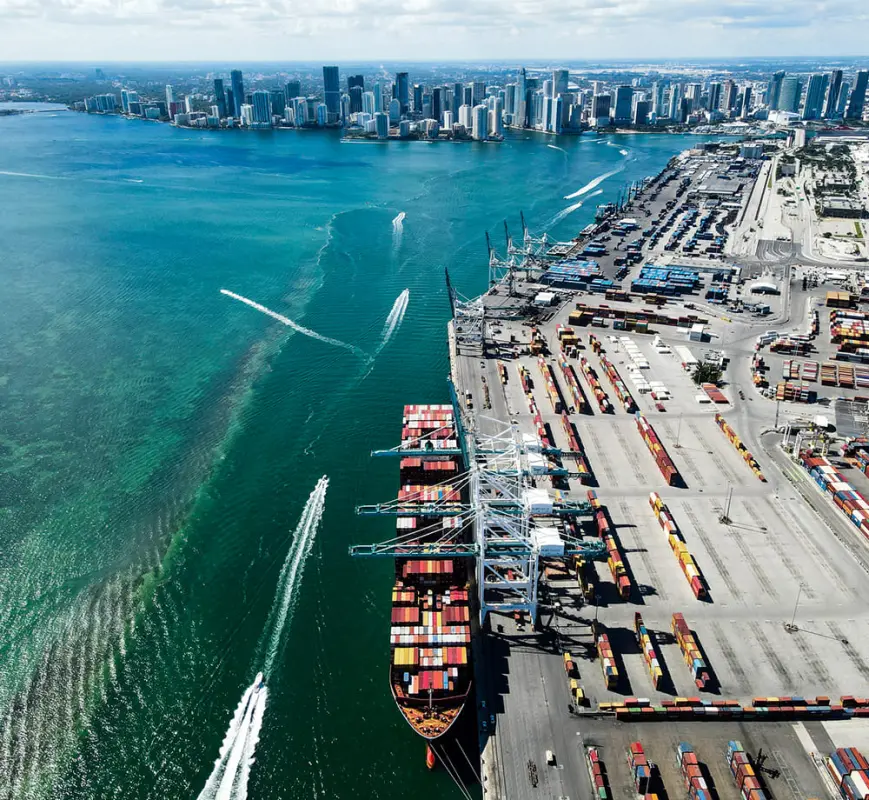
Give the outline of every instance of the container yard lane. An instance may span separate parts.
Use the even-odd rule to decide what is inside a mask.
[[[744,266],[724,260],[734,230],[762,201],[754,179],[768,170],[724,150],[686,152],[640,189],[626,207],[601,209],[599,221],[574,242],[557,245],[482,297],[486,317],[482,347],[454,323],[450,333],[452,369],[459,402],[470,425],[487,434],[511,422],[524,451],[529,488],[545,491],[554,505],[586,504],[578,516],[531,513],[531,529],[555,530],[566,550],[541,558],[538,618],[521,613],[490,613],[475,646],[483,790],[488,799],[627,797],[633,795],[754,800],[829,796],[831,773],[824,765],[835,749],[825,725],[840,725],[836,746],[846,748],[869,714],[869,443],[866,407],[853,402],[869,376],[857,362],[869,325],[854,309],[854,297],[829,296],[825,287],[802,283],[792,252],[781,255],[775,295],[756,297],[747,290],[755,260],[743,240]],[[567,551],[600,541],[603,557],[586,560]],[[806,382],[826,407],[808,411]],[[852,762],[839,760],[835,777],[843,787]],[[776,259],[777,250],[764,248],[763,259]],[[832,433],[845,420],[855,430]],[[851,415],[838,411],[844,395]]]

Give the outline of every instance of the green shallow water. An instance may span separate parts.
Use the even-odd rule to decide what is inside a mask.
[[[256,657],[295,524],[319,475],[331,477],[323,520],[287,623],[249,784],[251,798],[437,798],[459,795],[447,775],[424,769],[422,745],[394,709],[387,680],[390,561],[351,561],[347,545],[390,537],[390,522],[355,518],[354,505],[395,496],[398,464],[369,458],[369,450],[396,444],[403,403],[447,401],[445,265],[462,293],[480,293],[487,281],[484,230],[498,242],[505,217],[518,236],[520,208],[535,230],[566,239],[590,221],[595,204],[615,199],[625,182],[655,173],[692,139],[671,136],[558,139],[558,151],[537,135],[493,145],[343,144],[332,133],[216,134],[62,112],[0,119],[0,299],[0,798],[193,798],[204,787],[233,711],[258,668]],[[373,361],[298,333],[218,292],[222,287],[245,295],[317,332],[378,355]],[[407,287],[411,298],[402,326],[379,353],[384,322],[397,296]],[[622,166],[584,206],[558,218],[573,202],[563,196]],[[394,233],[392,219],[404,210],[403,233]]]

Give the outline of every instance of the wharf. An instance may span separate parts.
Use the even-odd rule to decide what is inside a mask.
[[[598,705],[640,696],[657,704],[680,697],[738,701],[748,706],[757,697],[869,695],[869,551],[861,537],[763,433],[774,428],[775,406],[752,389],[746,362],[755,336],[771,323],[767,319],[745,315],[732,322],[701,303],[710,275],[699,269],[702,280],[698,294],[670,299],[658,312],[675,319],[695,312],[708,319],[705,337],[734,358],[726,373],[725,405],[710,404],[685,370],[677,349],[688,347],[700,361],[711,345],[690,340],[686,327],[656,325],[657,347],[650,333],[572,326],[580,339],[577,356],[568,358],[592,407],[587,414],[569,413],[593,474],[593,485],[610,518],[631,584],[630,597],[621,599],[605,563],[593,564],[598,585],[594,599],[587,603],[574,577],[542,572],[537,628],[505,615],[490,615],[474,644],[478,694],[477,712],[484,797],[490,800],[582,800],[593,797],[585,761],[585,746],[596,745],[609,766],[613,796],[627,796],[629,785],[625,754],[628,742],[639,739],[660,763],[672,798],[682,791],[673,774],[671,752],[678,741],[691,741],[712,770],[720,800],[737,800],[740,794],[721,765],[728,739],[738,739],[755,752],[762,747],[780,775],[770,787],[774,797],[792,800],[827,794],[810,752],[830,750],[833,724],[731,721],[626,723],[597,712]],[[541,286],[516,279],[512,297],[503,286],[481,298],[487,311],[483,352],[463,351],[450,324],[451,375],[463,406],[470,397],[472,423],[481,432],[511,420],[524,435],[537,436],[517,368],[526,367],[532,381],[531,393],[557,448],[568,450],[567,436],[545,390],[536,355],[529,351],[532,325],[541,333],[563,397],[568,389],[556,360],[560,347],[555,325],[566,325],[578,302],[640,312],[649,301],[622,302],[570,289],[556,288],[557,304],[543,309],[532,302]],[[642,195],[631,215],[653,220],[671,200],[667,213],[681,215],[687,200],[722,211],[716,200],[696,191],[706,176],[721,169],[721,163],[705,156],[682,159],[666,169],[677,174],[653,201]],[[626,413],[588,340],[592,331],[680,472],[682,484],[668,485],[639,432],[633,415]],[[655,491],[669,507],[710,591],[707,602],[696,599],[648,501]],[[702,690],[696,686],[669,625],[673,613],[682,612],[698,640],[713,679]],[[654,685],[633,631],[634,612],[640,612],[655,641],[665,678]],[[595,649],[595,622],[609,635],[620,676],[614,688],[606,688]],[[758,459],[768,482],[759,480],[714,421],[720,411]],[[628,378],[638,356],[649,362],[639,373],[666,386],[664,412]],[[615,411],[601,414],[580,365],[582,357],[595,369]],[[562,656],[571,652],[589,705],[578,709],[571,694]],[[560,491],[566,500],[584,500],[589,487],[572,478]],[[666,236],[656,245],[643,244],[643,259],[661,263]],[[746,204],[754,182],[745,179],[726,202]],[[773,316],[790,323],[790,297],[785,295]],[[720,260],[691,256],[688,263],[725,269]],[[615,274],[612,253],[599,260],[606,278]],[[841,723],[857,733],[864,723],[854,720]],[[537,477],[537,487],[552,490],[549,478]],[[547,766],[545,754],[552,750],[557,764]],[[506,366],[507,382],[502,384],[499,361]],[[839,731],[838,747],[849,736]]]

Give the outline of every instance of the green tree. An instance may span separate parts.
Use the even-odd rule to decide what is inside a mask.
[[[711,383],[717,386],[720,382],[722,377],[722,372],[720,368],[714,364],[706,362],[701,362],[696,365],[692,378],[695,384],[700,385],[704,383]]]

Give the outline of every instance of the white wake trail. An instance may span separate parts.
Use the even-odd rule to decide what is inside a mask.
[[[402,210],[392,221],[393,229],[396,231],[400,231],[402,228],[403,222],[406,217],[406,213]]]
[[[581,196],[594,189],[604,181],[624,170],[625,167],[623,165],[613,170],[598,176],[574,193],[564,196],[565,200],[573,199]]]
[[[547,227],[550,227],[560,222],[569,215],[583,206],[585,201],[595,196],[603,193],[603,190],[598,190],[591,193],[587,198],[569,206],[556,214],[550,222]]]
[[[410,293],[408,289],[404,289],[396,299],[392,308],[385,322],[380,344],[378,352],[388,343],[397,329],[401,324],[403,320],[408,306]]]
[[[560,147],[551,144],[547,144],[547,147],[561,152],[566,154],[566,150]]]
[[[275,599],[266,624],[264,635],[267,646],[263,672],[258,674],[253,684],[246,689],[229,725],[212,772],[197,800],[246,800],[251,767],[254,762],[267,703],[268,689],[263,682],[269,677],[281,644],[283,631],[295,601],[305,562],[310,553],[323,511],[329,480],[324,475],[316,485],[304,507],[278,581]]]
[[[268,641],[263,671],[267,680],[270,676],[272,668],[280,647],[284,625],[296,599],[296,593],[304,565],[311,550],[316,532],[323,513],[326,493],[330,480],[324,475],[318,482],[308,499],[294,534],[293,541],[281,571],[274,605],[270,613],[267,630],[271,631]]]
[[[220,292],[225,295],[241,302],[273,318],[296,331],[302,334],[331,345],[347,349],[365,359],[369,359],[368,355],[358,347],[318,333],[299,324],[291,319],[268,308],[250,299],[228,290],[222,288]]]

